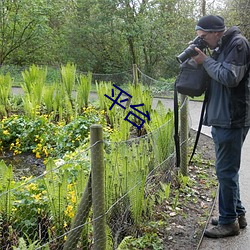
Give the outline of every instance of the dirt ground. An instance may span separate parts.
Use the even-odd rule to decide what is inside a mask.
[[[192,183],[188,183],[185,188],[179,189],[179,201],[176,209],[173,209],[172,204],[166,204],[166,206],[161,207],[167,215],[168,224],[167,228],[161,230],[161,234],[165,236],[163,237],[164,245],[164,250],[192,250],[199,249],[207,222],[214,206],[217,189],[217,182],[214,165],[215,156],[214,151],[214,145],[212,139],[205,135],[201,134],[197,148],[197,153],[192,164],[189,167],[188,175]],[[195,132],[191,131],[191,141],[190,146],[192,149]],[[175,199],[174,194],[172,199]]]

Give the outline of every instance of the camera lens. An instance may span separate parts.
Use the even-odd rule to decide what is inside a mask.
[[[195,50],[196,45],[195,44],[191,44],[189,47],[184,50],[181,54],[176,57],[178,62],[181,63],[182,63],[188,59],[189,58],[194,56],[198,54]]]

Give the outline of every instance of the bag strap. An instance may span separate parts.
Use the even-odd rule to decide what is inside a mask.
[[[176,167],[180,168],[180,147],[179,132],[179,128],[178,130],[179,125],[179,121],[178,104],[178,95],[176,85],[177,79],[174,84],[174,122],[175,132],[174,137],[176,153]]]
[[[196,135],[196,137],[192,153],[190,157],[189,164],[192,162],[192,159],[195,153],[198,143],[202,127],[203,119],[205,111],[207,100],[207,91],[206,89],[205,94],[204,101],[203,101],[200,117],[198,129]]]

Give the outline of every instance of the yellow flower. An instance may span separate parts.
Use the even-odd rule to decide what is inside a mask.
[[[21,151],[20,151],[16,149],[16,151],[15,149],[13,154],[16,155],[21,154],[23,152]]]
[[[10,134],[8,130],[4,130],[3,133],[5,135],[9,135]]]
[[[37,194],[35,196],[35,194],[31,196],[37,201],[40,201],[41,199],[41,193]]]
[[[71,199],[72,203],[76,203],[76,196],[74,195],[72,195]]]
[[[68,217],[72,218],[74,217],[73,206],[72,205],[68,205],[66,209],[66,211],[64,211],[65,215],[70,216]]]
[[[40,159],[41,157],[40,153],[38,152],[36,152],[36,158]]]
[[[29,191],[33,191],[37,190],[37,185],[33,183],[30,183],[30,184],[26,186],[26,189]]]
[[[13,212],[17,211],[17,208],[13,207],[12,209],[12,213]]]
[[[42,150],[46,157],[48,157],[49,154],[46,147],[43,147],[43,150]]]

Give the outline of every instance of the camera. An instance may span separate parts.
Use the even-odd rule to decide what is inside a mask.
[[[195,47],[200,48],[198,49],[202,50],[206,48],[207,48],[207,44],[201,37],[197,36],[183,52],[176,57],[179,63],[182,63],[189,58],[199,54],[195,51]]]

